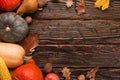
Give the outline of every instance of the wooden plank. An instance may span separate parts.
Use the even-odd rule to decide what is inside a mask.
[[[109,10],[103,11],[99,10],[101,9],[94,8],[94,5],[93,5],[95,1],[96,0],[86,0],[86,13],[80,16],[78,16],[75,10],[75,5],[71,8],[68,9],[65,4],[65,2],[55,3],[51,3],[50,1],[46,7],[45,7],[43,11],[38,11],[34,14],[33,15],[34,18],[39,19],[51,19],[49,20],[54,19],[69,19],[73,20],[74,19],[83,20],[98,19],[106,19],[104,20],[109,19],[120,19],[120,13],[119,15],[120,11],[120,0],[115,0],[111,2],[111,6],[107,9]]]
[[[71,20],[33,20],[32,24],[30,24],[30,31],[31,35],[33,33],[38,33],[40,35],[40,39],[43,40],[62,40],[60,41],[65,40],[72,40],[72,41],[76,39],[76,41],[88,39],[98,39],[113,37],[111,38],[116,37],[120,38],[119,37],[120,35],[120,21],[106,20],[91,20],[87,21]],[[119,39],[118,38],[117,42],[119,43]],[[111,41],[108,39],[109,42],[113,42]],[[97,40],[99,41],[101,40]]]
[[[120,45],[120,38],[119,37],[117,38],[109,38],[95,39],[59,39],[61,40],[57,39],[53,39],[41,40],[40,38],[40,45],[52,45],[56,44],[54,45],[59,44],[57,45],[62,44],[68,44],[75,45],[78,44],[78,45],[82,44],[80,45],[85,44],[105,44],[103,45],[109,44]]]
[[[65,80],[64,79],[62,76],[61,71],[63,67],[67,67],[71,69],[72,73],[71,75],[72,79],[70,80],[77,80],[77,76],[81,74],[86,74],[86,72],[92,68],[99,66],[100,68],[99,72],[97,73],[96,80],[119,80],[120,78],[120,46],[118,45],[40,45],[40,46],[36,48],[36,52],[34,54],[33,52],[33,57],[35,60],[37,64],[40,68],[43,68],[44,64],[49,62],[53,64],[53,68],[54,70],[59,76],[61,80]]]
[[[41,45],[35,50],[38,51],[34,53],[33,56],[39,66],[44,66],[42,65],[48,62],[52,62],[50,63],[54,64],[54,67],[62,67],[60,66],[65,67],[65,66],[72,67],[78,67],[76,68],[83,67],[92,67],[96,66],[103,67],[120,67],[120,46],[118,45],[45,45],[47,46],[43,45]]]

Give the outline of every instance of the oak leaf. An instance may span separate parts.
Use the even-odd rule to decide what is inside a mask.
[[[70,80],[70,76],[71,74],[70,69],[69,69],[66,67],[64,67],[62,71],[63,75],[64,78],[65,76],[65,80]]]
[[[99,69],[99,67],[95,67],[97,68],[94,68],[87,72],[87,73],[86,77],[90,79],[91,80],[95,80],[95,78],[96,74]]]
[[[26,55],[31,55],[33,51],[34,53],[35,50],[33,49],[37,47],[38,45],[39,47],[39,40],[38,36],[39,36],[36,32],[35,34],[29,35],[28,34],[28,38],[27,36],[23,41],[22,44],[21,44],[24,49],[25,49]]]
[[[86,9],[85,2],[84,0],[79,0],[81,1],[77,2],[77,7],[75,9],[79,16],[80,15],[83,13],[85,13],[85,7]]]
[[[73,0],[67,0],[66,3],[66,5],[69,9],[73,4]]]

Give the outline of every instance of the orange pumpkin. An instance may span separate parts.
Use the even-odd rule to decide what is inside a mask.
[[[14,71],[12,76],[12,80],[44,80],[43,77],[42,72],[41,71],[35,63],[36,62],[32,59],[30,62],[19,67]]]
[[[17,8],[20,4],[21,2],[21,0],[0,0],[0,10],[5,11],[12,11]]]

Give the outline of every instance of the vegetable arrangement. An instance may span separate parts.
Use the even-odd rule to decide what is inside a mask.
[[[31,56],[31,55],[35,50],[36,47],[39,46],[39,41],[38,34],[36,34],[28,35],[29,31],[29,25],[32,21],[32,17],[31,16],[27,16],[25,19],[21,16],[27,13],[33,13],[37,11],[39,6],[39,8],[43,8],[48,2],[47,0],[11,0],[13,1],[7,0],[0,0],[0,10],[5,12],[0,14],[0,38],[2,41],[0,44],[0,80],[60,80],[59,76],[53,70],[52,64],[49,63],[45,65],[44,70],[45,70],[45,74],[43,78],[43,73],[40,68],[36,65],[34,60],[32,59],[28,59],[28,63],[24,63],[25,61],[26,56]],[[78,80],[84,80],[87,78],[91,79],[89,80],[94,80],[95,78],[95,76],[98,70],[98,66],[97,68],[91,70],[87,72],[87,75],[82,75],[78,76]],[[80,0],[77,4],[75,8],[76,11],[78,15],[85,13],[86,9],[86,5],[84,0]],[[96,5],[93,7],[101,8],[102,10],[106,10],[109,6],[109,4],[110,0],[97,0],[94,5]],[[71,71],[66,66],[62,71],[63,77],[66,79],[64,80],[69,80],[71,79],[70,74],[71,76]],[[74,4],[73,0],[68,0],[66,1],[65,2],[67,7],[70,8],[74,5]],[[15,68],[15,71],[13,72],[12,79],[11,77],[8,68]],[[60,1],[58,0],[51,0],[54,2]],[[21,42],[21,44],[19,46],[17,43]],[[14,12],[16,9],[16,13]],[[1,71],[1,70],[3,70],[5,71]],[[10,12],[7,11],[12,11]]]

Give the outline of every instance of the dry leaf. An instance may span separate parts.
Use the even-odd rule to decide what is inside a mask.
[[[95,7],[103,9],[101,10],[105,10],[109,7],[110,1],[110,0],[96,0],[94,8]]]
[[[48,0],[38,0],[38,7],[41,8],[45,6],[48,2]]]
[[[73,4],[73,0],[67,0],[66,3],[66,5],[69,9]]]
[[[47,73],[52,72],[53,71],[52,64],[50,63],[46,63],[44,67],[44,69],[46,72]]]
[[[71,74],[70,69],[69,69],[66,67],[64,67],[62,71],[63,75],[64,78],[65,76],[65,80],[70,80],[70,76]]]
[[[38,34],[36,33],[31,35],[30,35],[24,39],[24,40],[21,45],[22,45],[25,50],[26,54],[26,55],[30,55],[34,50],[35,47],[39,46],[39,41]]]
[[[78,80],[85,80],[85,76],[83,75],[79,75],[78,78]]]
[[[98,71],[99,67],[95,67],[97,68],[92,69],[89,71],[87,73],[86,77],[89,78],[91,79],[89,80],[95,80],[96,72]]]
[[[77,2],[77,5],[76,10],[78,14],[78,15],[82,15],[80,14],[85,13],[85,1],[83,0],[79,0],[81,1]]]

